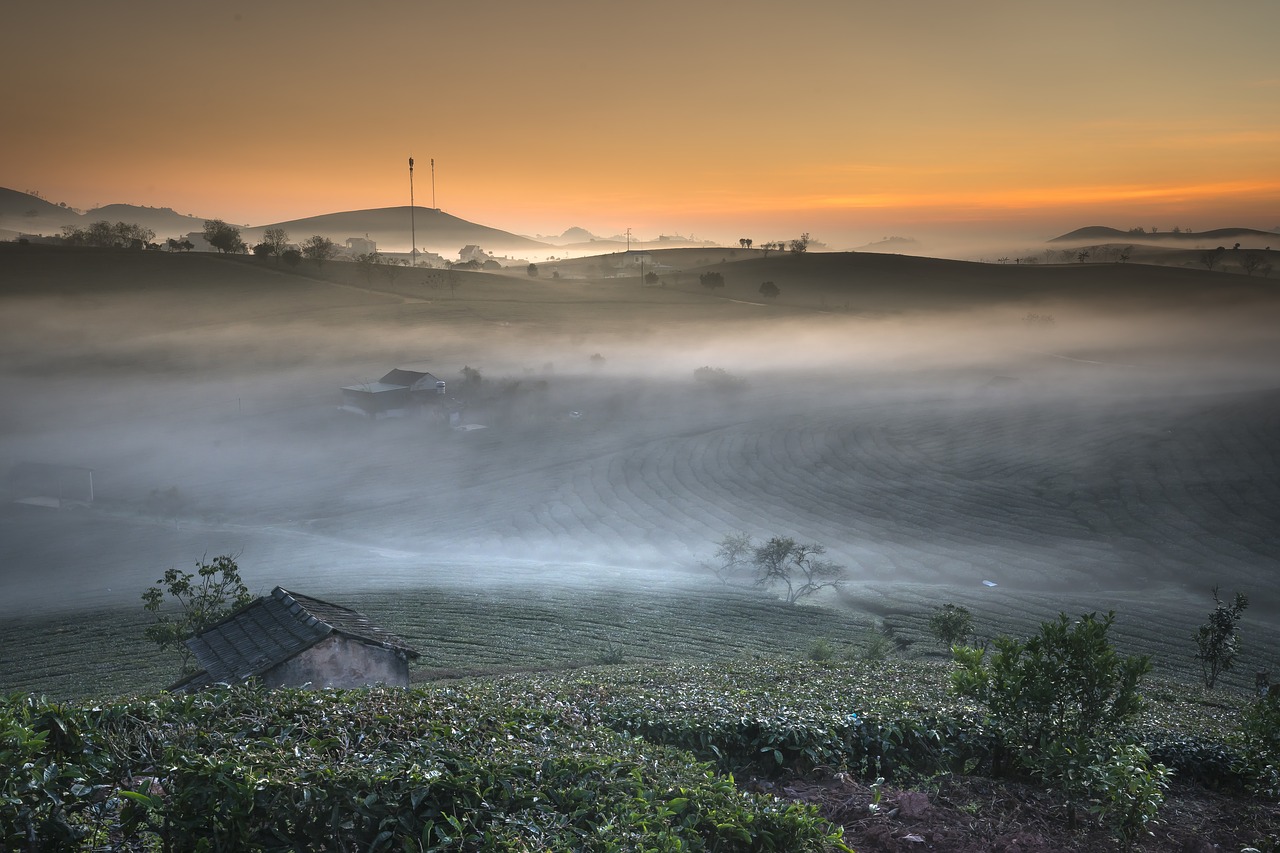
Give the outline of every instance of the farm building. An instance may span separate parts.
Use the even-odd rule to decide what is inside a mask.
[[[342,387],[342,410],[374,419],[401,417],[420,412],[429,405],[436,405],[444,401],[445,382],[429,373],[399,369],[394,369],[377,381]]]
[[[408,686],[408,661],[420,656],[401,639],[374,625],[358,612],[276,587],[269,596],[261,597],[186,641],[202,669],[168,688],[173,693],[193,692],[217,684],[238,684],[256,678],[266,687],[350,688],[377,685]]]

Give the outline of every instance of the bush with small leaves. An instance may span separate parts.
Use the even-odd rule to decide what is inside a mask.
[[[972,632],[972,617],[970,611],[962,606],[948,603],[934,609],[929,619],[929,629],[938,642],[948,648],[964,641]]]
[[[1273,687],[1262,697],[1249,706],[1244,713],[1239,732],[1232,739],[1239,750],[1233,769],[1243,777],[1246,786],[1257,795],[1272,799],[1280,799],[1280,688]]]
[[[1125,849],[1129,848],[1157,815],[1161,806],[1173,772],[1161,764],[1153,763],[1145,750],[1137,744],[1126,744],[1106,758],[1087,767],[1085,785],[1094,801],[1088,811],[1111,831]]]
[[[1220,600],[1216,585],[1212,591],[1215,607],[1209,615],[1207,622],[1199,628],[1195,637],[1198,648],[1196,657],[1201,663],[1203,677],[1206,688],[1213,689],[1222,673],[1232,670],[1238,652],[1239,640],[1237,624],[1248,604],[1247,596],[1239,592],[1230,606]]]
[[[1038,634],[1024,642],[1001,636],[995,642],[995,651],[987,661],[986,650],[958,647],[952,651],[958,667],[951,676],[954,692],[986,705],[1002,745],[995,769],[1027,773],[1061,790],[1073,822],[1077,807],[1092,798],[1090,767],[1107,763],[1130,744],[1123,734],[1142,708],[1137,685],[1152,666],[1147,656],[1120,657],[1106,637],[1116,615],[1111,612],[1101,619],[1090,613],[1073,622],[1063,613],[1055,621],[1043,623]],[[1165,768],[1151,764],[1151,771],[1159,775]]]

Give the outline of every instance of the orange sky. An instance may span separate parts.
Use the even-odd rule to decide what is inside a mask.
[[[7,7],[0,45],[6,88],[0,184],[82,208],[114,202],[154,205],[245,224],[262,224],[327,212],[408,203],[407,156],[416,157],[416,202],[431,205],[430,159],[435,158],[437,204],[456,216],[524,234],[557,234],[575,224],[605,236],[629,228],[642,237],[676,233],[720,240],[789,238],[803,230],[839,249],[897,233],[1000,230],[1045,237],[1083,226],[1280,227],[1280,6],[1275,0],[1139,0],[1051,3],[1034,0],[799,0],[795,2],[496,0],[335,3],[324,0],[220,3],[64,0]]]

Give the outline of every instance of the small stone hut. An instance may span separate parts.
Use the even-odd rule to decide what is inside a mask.
[[[202,669],[168,688],[172,693],[188,693],[218,684],[239,684],[255,678],[266,687],[356,688],[376,685],[409,686],[408,662],[420,656],[401,639],[376,626],[358,612],[277,587],[271,593],[256,600],[186,641]]]

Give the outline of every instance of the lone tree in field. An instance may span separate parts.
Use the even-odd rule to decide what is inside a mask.
[[[535,278],[539,276],[539,271],[537,266],[535,263],[531,263],[527,266],[526,271],[529,277],[533,277]]]
[[[755,547],[751,560],[757,572],[756,586],[769,587],[781,584],[785,589],[785,599],[789,605],[824,588],[835,588],[844,580],[845,567],[821,558],[826,551],[825,547],[819,544],[802,544],[789,537],[773,537],[762,545]]]
[[[972,633],[972,617],[970,611],[962,606],[948,603],[934,609],[929,619],[929,630],[940,643],[949,648],[965,641]]]
[[[718,272],[708,272],[700,275],[699,280],[702,286],[712,291],[725,286],[723,275]]]
[[[802,254],[806,252],[811,241],[809,233],[805,232],[798,238],[791,240],[788,247],[791,252],[795,254]]]
[[[301,251],[304,257],[315,260],[318,266],[322,266],[324,262],[335,257],[337,253],[337,246],[333,241],[320,235],[315,235],[301,243]]]
[[[776,299],[780,293],[779,289],[773,281],[766,281],[761,284],[758,290],[761,296],[770,299]]]
[[[161,650],[174,649],[181,655],[183,673],[189,672],[191,653],[185,644],[186,640],[248,603],[253,599],[240,577],[238,566],[233,555],[222,555],[208,563],[198,562],[196,573],[183,572],[175,568],[168,569],[155,585],[141,594],[145,609],[156,615],[156,622],[145,630],[146,638],[156,643]],[[175,619],[160,612],[167,596],[175,600],[178,606],[178,613]]]
[[[1262,266],[1262,257],[1256,253],[1250,252],[1245,254],[1239,263],[1240,268],[1250,277]]]
[[[1220,675],[1232,669],[1238,652],[1239,640],[1237,624],[1248,605],[1247,597],[1242,593],[1237,593],[1230,607],[1219,599],[1217,586],[1212,591],[1215,607],[1209,615],[1207,622],[1199,628],[1195,637],[1198,648],[1196,658],[1200,661],[1206,688],[1213,689]]]
[[[205,220],[202,233],[204,239],[221,253],[240,253],[246,251],[246,245],[241,238],[240,229],[221,220]]]
[[[1201,254],[1200,261],[1208,270],[1212,271],[1214,267],[1220,260],[1225,251],[1225,247],[1220,246],[1213,250],[1207,250]]]

